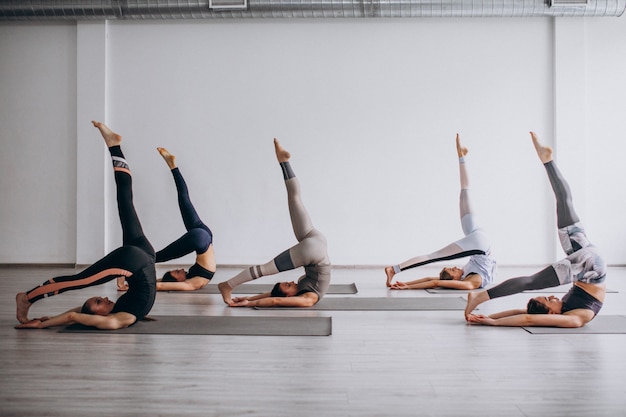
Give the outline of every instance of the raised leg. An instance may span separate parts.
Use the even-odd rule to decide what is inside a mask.
[[[144,234],[139,220],[133,204],[132,177],[129,166],[122,152],[121,148],[122,136],[113,132],[104,124],[93,120],[92,123],[100,132],[111,155],[116,184],[117,195],[118,211],[122,227],[123,235],[123,244],[136,246],[142,248],[148,253],[154,254],[154,250]]]
[[[489,249],[489,244],[484,233],[477,233],[478,228],[475,223],[471,208],[468,189],[469,189],[469,179],[467,174],[465,157],[468,153],[467,148],[463,147],[460,141],[460,137],[457,133],[456,138],[456,148],[459,159],[459,167],[461,191],[460,194],[460,214],[462,227],[465,237],[429,254],[416,256],[399,264],[385,267],[386,285],[390,287],[395,274],[405,270],[445,260],[455,259],[478,254],[486,254]]]

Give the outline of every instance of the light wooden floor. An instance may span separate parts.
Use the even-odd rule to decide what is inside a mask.
[[[264,312],[226,307],[218,295],[160,293],[151,314],[255,315],[296,314],[332,315],[334,332],[330,337],[196,336],[96,334],[61,334],[51,330],[14,330],[14,293],[26,290],[52,276],[75,271],[67,268],[1,267],[0,274],[1,313],[0,320],[0,416],[316,416],[526,416],[626,416],[626,335],[532,335],[520,328],[497,328],[466,325],[461,311],[323,312],[281,311]],[[360,291],[356,296],[446,297],[418,291],[389,292],[384,286],[384,275],[381,269],[334,269],[333,283],[356,283]],[[65,311],[93,295],[117,296],[113,282],[103,286],[67,293],[35,303],[30,317]],[[608,286],[620,293],[608,294],[602,314],[626,314],[626,268],[610,268]],[[484,313],[523,306],[530,295],[523,294],[489,302],[480,309]],[[499,268],[499,279],[525,274],[538,268]],[[399,275],[406,280],[434,272],[438,269],[424,268]],[[215,277],[214,284],[228,278],[239,270],[221,269]],[[264,277],[258,283],[276,282],[274,277]],[[283,273],[281,279],[297,278],[296,274]]]

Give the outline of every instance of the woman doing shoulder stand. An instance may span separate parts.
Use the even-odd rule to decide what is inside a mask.
[[[530,132],[533,143],[539,157],[545,168],[556,198],[557,224],[560,241],[567,257],[530,276],[511,278],[488,290],[469,294],[465,314],[468,323],[488,325],[509,326],[581,327],[593,319],[599,312],[604,302],[606,287],[605,281],[606,273],[606,265],[596,247],[589,241],[574,209],[569,186],[558,169],[552,157],[552,149],[541,144],[534,133]],[[506,296],[528,290],[535,290],[558,286],[573,282],[572,287],[562,299],[552,296],[540,296],[530,299],[526,309],[509,310],[487,316],[471,314],[473,310],[482,303],[491,299]]]
[[[386,267],[385,271],[387,280],[386,285],[394,290],[441,288],[468,290],[485,287],[493,282],[496,268],[496,262],[491,256],[490,244],[487,234],[478,226],[470,204],[469,191],[469,179],[466,167],[466,156],[469,150],[461,145],[458,133],[456,139],[456,147],[459,160],[459,169],[461,186],[460,197],[460,211],[461,221],[464,237],[433,253],[412,258],[400,264]],[[444,267],[438,277],[428,277],[406,282],[391,282],[397,273],[413,268],[440,261],[462,258],[469,256],[469,260],[462,268],[456,267]]]
[[[207,225],[203,223],[190,200],[188,188],[180,170],[177,166],[175,156],[169,153],[167,149],[159,147],[158,151],[170,169],[176,186],[179,209],[187,232],[178,239],[156,253],[156,262],[160,263],[179,258],[195,251],[196,255],[196,262],[188,270],[178,269],[167,271],[157,283],[157,291],[193,291],[205,287],[210,281],[216,272],[216,264],[212,232]],[[118,290],[125,290],[123,279],[119,279],[118,284]]]
[[[225,302],[233,307],[266,307],[273,306],[296,307],[309,307],[315,305],[325,294],[330,284],[331,263],[328,257],[326,239],[318,230],[313,227],[311,220],[302,202],[299,183],[291,167],[289,160],[291,155],[274,139],[275,152],[282,170],[288,197],[288,204],[293,230],[298,243],[265,264],[250,267],[229,280],[218,285],[220,291]],[[305,274],[299,278],[298,282],[280,282],[276,284],[271,292],[248,297],[231,298],[233,288],[243,283],[260,277],[298,268],[303,266]]]
[[[123,245],[89,267],[76,275],[55,277],[47,281],[25,293],[18,293],[16,297],[16,317],[21,324],[17,328],[45,328],[53,326],[76,323],[103,329],[117,329],[127,327],[144,318],[149,312],[154,304],[156,293],[155,251],[145,236],[133,205],[132,178],[129,167],[120,147],[122,138],[102,123],[93,121],[93,125],[98,128],[111,154],[117,192],[118,211],[123,232]],[[123,275],[129,284],[128,291],[114,302],[105,297],[91,297],[82,305],[57,316],[28,320],[28,312],[33,302],[64,292],[102,284],[112,280]]]

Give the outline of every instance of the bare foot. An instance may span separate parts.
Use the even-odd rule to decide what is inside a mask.
[[[231,305],[233,301],[232,300],[232,289],[228,283],[226,282],[222,282],[218,284],[218,288],[222,296],[225,303],[229,305]]]
[[[276,155],[278,162],[288,162],[291,156],[290,153],[283,148],[280,144],[276,138],[274,138],[274,143]]]
[[[466,295],[468,295],[468,301],[464,313],[466,320],[476,308],[480,304],[490,299],[487,291],[481,291],[479,292],[470,292]]]
[[[542,145],[539,141],[536,134],[531,131],[530,133],[534,146],[539,157],[542,163],[547,163],[553,160],[552,155],[553,151],[551,147]]]
[[[109,147],[116,146],[121,144],[122,140],[121,135],[115,133],[107,126],[103,123],[95,121],[92,121],[92,123],[95,127],[99,129],[102,136],[108,148]]]
[[[387,287],[391,287],[392,286],[391,281],[392,281],[395,274],[395,272],[393,266],[387,266],[389,267],[385,267],[385,273],[387,278],[386,281],[386,285]]]
[[[460,141],[460,137],[458,133],[456,135],[456,143],[457,153],[459,158],[463,157],[468,154],[468,149],[462,146]]]
[[[21,292],[16,295],[16,316],[17,320],[21,323],[25,323],[29,322],[28,315],[29,309],[32,304],[28,300],[26,293]]]
[[[165,161],[170,169],[171,170],[175,168],[176,168],[175,156],[169,153],[169,151],[165,148],[161,147],[157,147],[158,151]]]

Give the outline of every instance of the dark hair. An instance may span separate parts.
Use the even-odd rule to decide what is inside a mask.
[[[165,272],[162,278],[162,281],[165,282],[177,282],[176,280],[168,270],[167,272]]]
[[[81,308],[80,313],[85,314],[94,314],[94,312],[93,312],[88,304],[89,300],[85,301],[85,302]]]
[[[550,311],[545,305],[539,302],[536,299],[532,298],[528,301],[527,308],[527,313],[530,314],[548,314]]]
[[[273,287],[271,291],[271,296],[274,297],[284,297],[288,296],[280,289],[280,283],[276,283]]]
[[[445,268],[441,270],[439,277],[440,280],[452,280],[453,278],[449,272],[447,272]]]

